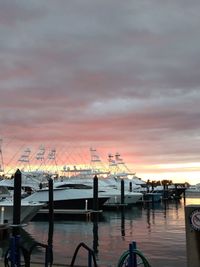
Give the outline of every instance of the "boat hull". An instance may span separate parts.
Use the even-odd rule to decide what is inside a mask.
[[[80,199],[80,198],[78,199],[71,199],[57,200],[53,202],[54,209],[78,209],[94,209],[94,199],[90,198],[84,198]],[[98,208],[101,209],[106,201],[107,201],[108,197],[100,197],[102,198],[98,198]]]
[[[44,205],[43,203],[39,203],[33,202],[31,203],[22,201],[21,206],[20,219],[20,223],[23,224],[27,224],[37,213]],[[1,223],[3,223],[5,222],[9,224],[13,224],[13,202],[4,200],[6,201],[0,201],[0,217]]]
[[[128,193],[126,192],[124,196],[124,202],[123,204],[129,205],[133,205],[137,203],[138,203],[138,201],[142,199],[143,195],[142,193],[135,193],[137,192],[133,193],[133,192]],[[122,200],[122,198],[121,194],[116,194],[112,196],[110,196],[110,198],[105,202],[104,207],[108,205],[108,206],[117,204],[121,204]]]
[[[57,188],[53,190],[53,203],[54,209],[94,209],[94,202],[96,201],[94,197],[93,196],[93,190],[87,189],[83,190],[79,189],[57,189]],[[48,204],[49,200],[49,194],[48,190],[38,190],[38,191],[34,193],[25,199],[27,199],[33,201],[39,201]],[[98,196],[97,201],[98,199],[98,208],[101,209],[104,203],[108,200],[108,196]]]

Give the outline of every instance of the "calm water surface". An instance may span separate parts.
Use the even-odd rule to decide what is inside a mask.
[[[54,222],[53,248],[54,256],[54,263],[65,264],[70,264],[74,252],[77,246],[80,242],[84,242],[88,246],[95,251],[97,262],[100,266],[117,266],[118,261],[122,253],[128,249],[129,245],[132,241],[136,241],[138,247],[148,260],[152,267],[186,267],[186,249],[185,226],[185,221],[184,206],[190,204],[200,204],[200,199],[190,199],[188,198],[184,201],[161,203],[152,205],[136,206],[129,210],[127,210],[123,213],[119,211],[111,211],[103,212],[103,218],[99,219],[98,223],[87,221],[77,221],[73,220]],[[24,228],[24,238],[30,243],[32,238],[38,241],[46,244],[48,239],[48,222],[32,222]],[[77,264],[82,264],[87,263],[86,254],[82,248],[79,254]],[[31,256],[33,261],[44,261],[44,255],[38,252]]]

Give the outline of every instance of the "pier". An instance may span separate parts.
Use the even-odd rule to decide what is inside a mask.
[[[104,210],[119,210],[119,209],[131,207],[130,205],[122,203],[118,203],[114,204],[106,204],[106,206],[104,206]]]
[[[72,219],[72,215],[74,217],[79,217],[85,218],[88,220],[90,220],[94,214],[100,214],[104,211],[102,210],[95,210],[87,209],[89,210],[83,209],[55,209],[54,212],[54,218],[55,220],[59,219],[58,220],[62,217],[62,219],[69,217]],[[37,214],[34,219],[34,220],[38,220],[42,218],[43,219],[48,220],[49,209],[41,209]]]

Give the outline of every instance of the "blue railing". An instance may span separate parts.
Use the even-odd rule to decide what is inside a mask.
[[[149,263],[145,257],[140,250],[138,250],[136,246],[136,242],[131,242],[133,243],[129,244],[129,250],[125,251],[121,256],[118,262],[118,263],[117,267],[137,267],[143,264],[142,266],[147,267],[151,267]]]
[[[5,254],[4,259],[4,266],[7,267],[18,267],[22,266],[26,267],[30,267],[31,263],[31,256],[33,251],[35,247],[40,247],[45,249],[45,256],[44,267],[48,267],[52,266],[53,262],[53,255],[52,246],[50,245],[45,244],[37,242],[33,242],[35,243],[29,248],[26,248],[20,244],[20,236],[17,236],[13,237],[13,235],[10,239],[10,244],[9,248]],[[23,255],[23,259],[22,261],[22,257]]]

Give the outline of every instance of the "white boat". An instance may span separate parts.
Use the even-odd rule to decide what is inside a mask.
[[[114,156],[111,154],[108,155],[108,159],[110,172],[110,177],[125,179],[129,182],[130,182],[135,186],[141,186],[146,185],[146,182],[141,179],[142,178],[137,177],[135,172],[131,171],[128,167],[119,153],[116,153]]]
[[[122,173],[120,172],[121,175],[111,174],[109,170],[104,167],[99,156],[95,148],[90,148],[91,158],[91,167],[83,168],[81,169],[75,166],[74,165],[74,169],[64,167],[64,176],[60,178],[62,181],[62,185],[57,183],[56,187],[63,187],[67,186],[71,183],[75,186],[81,186],[85,185],[93,189],[93,179],[96,174],[98,178],[98,196],[105,196],[110,198],[105,202],[103,206],[105,207],[107,206],[121,204],[121,178],[127,178],[130,173],[130,171],[127,175],[127,171]],[[143,198],[143,193],[138,191],[141,187],[142,180],[138,178],[134,180],[126,179],[133,182],[132,188],[135,189],[131,191],[128,187],[128,183],[125,183],[124,194],[124,204],[131,205],[135,204]],[[119,163],[120,159],[117,153],[117,161],[118,159],[117,165],[121,165],[122,162]],[[111,156],[110,154],[109,162],[111,163]],[[139,184],[135,185],[137,181]],[[117,170],[119,171],[119,167]],[[138,189],[136,192],[136,188]]]
[[[90,148],[91,158],[91,167],[83,168],[81,169],[75,166],[74,165],[74,169],[64,167],[64,175],[62,178],[63,184],[58,186],[63,187],[68,184],[72,183],[77,186],[80,185],[84,185],[89,186],[92,190],[93,186],[93,179],[96,174],[98,178],[98,196],[105,196],[110,198],[104,203],[104,207],[110,205],[121,204],[121,185],[120,181],[123,179],[128,177],[128,175],[132,175],[135,174],[131,172],[125,167],[126,173],[124,169],[122,173],[118,166],[125,165],[121,160],[120,156],[117,152],[115,161],[112,160],[111,154],[109,154],[109,166],[114,166],[117,168],[114,174],[111,173],[109,169],[105,167],[100,158],[95,148]],[[129,190],[128,183],[125,183],[124,194],[124,204],[130,205],[135,204],[142,199],[143,195],[139,190],[141,187],[142,180],[138,178],[134,175],[135,179],[126,179],[133,183],[132,187],[135,190]]]
[[[39,175],[39,177],[43,177],[41,173],[39,173],[35,174],[35,172],[27,173],[21,172],[22,176],[21,177],[21,191],[22,197],[24,197],[28,194],[30,194],[36,190],[39,189],[40,184],[42,180],[41,181],[37,179]],[[9,178],[7,179],[2,179],[0,182],[0,190],[7,188],[9,192],[10,196],[14,194],[14,178]],[[47,180],[45,177],[45,182],[47,185]],[[1,195],[1,190],[0,193]]]
[[[12,224],[13,222],[13,210],[14,206],[13,197],[6,186],[2,186],[1,184],[0,189],[0,224],[2,224],[5,222],[9,224]],[[21,224],[28,223],[36,214],[43,206],[44,208],[44,203],[40,203],[37,201],[28,201],[24,199],[21,199],[21,203],[20,222]]]
[[[121,204],[121,191],[114,183],[110,183],[111,180],[108,178],[99,178],[98,181],[98,196],[99,198],[103,197],[107,198],[107,201],[103,204],[103,208],[109,205],[120,204]],[[57,188],[76,188],[82,189],[83,192],[86,189],[91,191],[92,193],[93,191],[93,178],[88,178],[82,177],[84,178],[80,178],[76,177],[67,178],[62,181],[54,182],[54,186]],[[131,205],[137,203],[143,196],[143,194],[139,192],[130,192],[126,190],[124,192],[124,204]]]
[[[199,197],[200,199],[200,183],[197,183],[199,184],[189,186],[185,191],[186,198],[187,197]]]
[[[85,186],[79,186],[77,187],[72,184],[67,186],[63,188],[56,188],[54,185],[53,192],[53,201],[54,209],[61,209],[65,210],[70,209],[85,209],[87,205],[88,210],[89,209],[93,209],[94,198],[93,195],[93,190]],[[36,200],[43,203],[48,203],[49,199],[49,192],[48,188],[43,188],[41,189],[36,191],[30,195],[25,198],[26,200],[31,201],[36,201]],[[108,197],[106,196],[98,196],[98,205],[99,209],[101,209],[104,203],[107,201]]]
[[[23,224],[27,224],[37,213],[43,206],[44,208],[44,203],[34,202],[30,202],[23,199],[21,200],[21,204],[20,223]],[[0,218],[1,224],[5,223],[12,224],[13,222],[13,201],[8,199],[4,199],[0,201]]]
[[[54,180],[53,196],[54,206],[55,209],[85,209],[86,203],[87,201],[87,206],[89,209],[93,208],[94,199],[93,194],[93,189],[86,187],[81,187],[79,186],[75,187],[72,185],[67,186],[64,188],[56,188]],[[53,175],[48,174],[44,172],[34,171],[36,172],[22,172],[22,180],[21,184],[22,190],[22,196],[28,201],[48,203],[49,199],[48,178]],[[9,179],[11,180],[6,180],[0,181],[0,186],[7,186],[12,194],[14,186],[14,179]],[[100,209],[103,204],[108,198],[107,196],[98,196],[98,205]]]
[[[152,188],[152,192],[157,193],[158,193],[162,194],[162,198],[165,199],[181,199],[183,194],[184,194],[185,190],[185,185],[183,184],[171,184],[166,186],[162,185],[158,185]]]
[[[110,199],[104,204],[112,204],[121,203],[121,196],[122,192],[121,185],[121,180],[110,178],[100,178],[99,181],[99,186],[100,190],[104,190],[104,194],[109,193],[111,193],[111,189],[114,196],[115,197],[111,196]],[[140,200],[143,198],[143,194],[141,192],[131,191],[126,187],[126,183],[124,183],[124,204],[131,205],[135,204]]]

